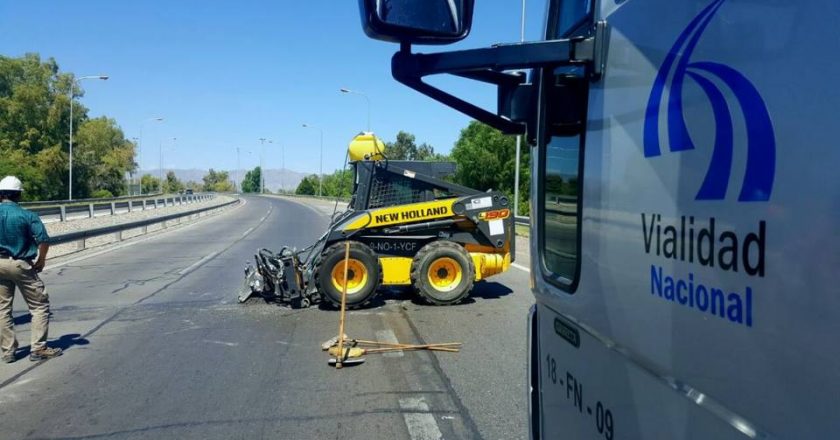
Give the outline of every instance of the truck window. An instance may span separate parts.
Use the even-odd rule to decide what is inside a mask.
[[[575,283],[579,256],[579,224],[578,217],[580,188],[581,182],[579,176],[580,150],[581,136],[553,136],[544,147],[542,166],[542,183],[543,193],[540,223],[543,231],[541,252],[545,268],[550,272],[550,279],[566,290],[570,290]]]

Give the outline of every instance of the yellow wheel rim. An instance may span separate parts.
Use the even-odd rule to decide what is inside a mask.
[[[453,290],[459,285],[462,279],[463,273],[462,269],[459,263],[453,259],[448,257],[443,257],[435,260],[430,264],[427,273],[428,281],[436,290],[446,292]]]
[[[351,257],[348,261],[347,290],[347,294],[350,295],[357,293],[363,289],[368,284],[368,271],[362,262]],[[332,283],[339,293],[342,291],[344,283],[344,261],[343,259],[334,265],[332,272]]]

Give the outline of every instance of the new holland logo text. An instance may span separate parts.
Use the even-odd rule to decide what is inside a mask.
[[[699,200],[724,200],[726,196],[732,170],[734,142],[733,116],[720,84],[727,89],[737,102],[733,109],[741,108],[746,136],[746,167],[738,198],[739,202],[757,202],[769,200],[772,191],[775,169],[775,139],[773,127],[767,108],[757,89],[743,74],[731,67],[717,62],[692,60],[692,54],[707,27],[725,0],[715,0],[690,22],[687,28],[681,33],[663,61],[654,82],[647,105],[644,126],[644,156],[650,158],[662,155],[660,135],[660,115],[664,109],[668,144],[671,153],[695,149],[695,145],[688,131],[683,105],[683,87],[686,80],[691,80],[699,86],[710,101],[714,116],[715,131],[714,144],[708,170],[695,198]]]

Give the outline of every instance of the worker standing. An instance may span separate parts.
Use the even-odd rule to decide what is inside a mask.
[[[49,299],[43,282],[37,274],[43,270],[49,246],[49,237],[43,224],[38,216],[18,205],[22,194],[22,185],[20,180],[13,176],[8,176],[0,180],[0,353],[4,362],[10,363],[15,361],[18,344],[14,331],[12,309],[15,287],[19,288],[31,314],[31,340],[30,361],[39,361],[49,359],[63,354],[61,348],[47,348],[49,312]]]

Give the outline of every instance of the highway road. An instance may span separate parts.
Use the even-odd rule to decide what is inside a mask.
[[[415,352],[368,356],[364,365],[339,370],[329,367],[319,344],[337,334],[338,312],[317,307],[294,311],[260,301],[236,302],[243,266],[258,247],[305,246],[319,236],[329,221],[323,209],[292,200],[251,197],[244,204],[218,216],[154,236],[124,243],[114,250],[50,261],[43,275],[52,301],[51,341],[66,350],[63,357],[37,364],[23,358],[12,364],[0,364],[0,438],[7,439],[328,439],[519,439],[527,437],[525,313],[534,300],[529,291],[525,240],[519,243],[517,267],[486,282],[478,283],[471,299],[457,306],[433,307],[420,304],[407,292],[389,292],[378,306],[349,313],[347,334],[360,339],[397,339],[403,342],[464,342],[461,353]],[[18,295],[14,315],[21,347],[29,347],[29,315]]]

